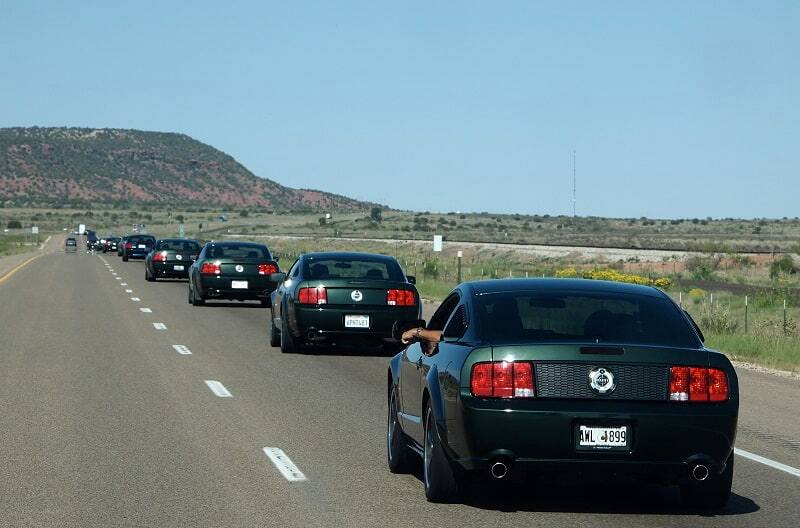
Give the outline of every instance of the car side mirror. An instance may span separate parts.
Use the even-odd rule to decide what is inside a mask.
[[[419,328],[417,327],[425,328],[426,324],[424,320],[420,319],[418,320],[399,320],[394,322],[392,328],[392,339],[397,342],[401,342],[402,334],[408,330],[414,328]]]
[[[287,274],[283,272],[276,272],[270,274],[269,279],[271,282],[280,283],[278,282],[283,282],[286,280]]]
[[[406,275],[407,279],[410,284],[416,284],[416,277],[411,275]]]

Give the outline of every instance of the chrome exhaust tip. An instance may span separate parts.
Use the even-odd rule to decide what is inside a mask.
[[[503,479],[507,477],[509,473],[509,467],[503,462],[495,462],[490,469],[491,476],[495,479],[499,480]]]
[[[695,480],[700,482],[705,481],[709,477],[710,473],[708,467],[702,464],[697,464],[692,470],[692,476]]]

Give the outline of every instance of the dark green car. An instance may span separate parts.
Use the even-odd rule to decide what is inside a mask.
[[[271,276],[279,271],[277,261],[265,245],[247,242],[210,242],[205,245],[189,271],[189,303],[198,306],[202,305],[208,300],[258,300],[263,305],[268,306],[270,295],[276,288],[276,283]]]
[[[727,502],[731,489],[739,401],[737,375],[724,354],[705,348],[702,334],[689,316],[660,290],[643,286],[578,279],[508,279],[461,284],[445,299],[426,327],[442,332],[441,342],[413,342],[391,360],[388,372],[387,461],[392,472],[408,471],[412,454],[422,456],[425,493],[431,502],[455,499],[461,481],[469,474],[502,480],[533,474],[572,472],[600,474],[605,486],[614,486],[613,475],[622,473],[680,486],[683,501],[693,506],[719,508]],[[423,322],[398,322],[394,334]]]
[[[201,249],[200,241],[183,238],[174,238],[172,239],[159,239],[145,258],[145,280],[153,282],[160,278],[188,278],[190,266],[197,259]]]
[[[280,346],[282,353],[294,352],[306,345],[315,344],[334,344],[380,346],[397,351],[397,344],[391,340],[393,323],[398,319],[418,319],[420,312],[419,295],[414,284],[414,276],[406,276],[397,261],[392,256],[358,253],[330,252],[303,254],[286,273],[275,276],[283,282],[272,295],[271,314],[271,346]]]

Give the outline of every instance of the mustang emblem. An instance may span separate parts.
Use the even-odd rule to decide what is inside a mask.
[[[241,265],[236,265],[235,268],[236,271],[241,273],[242,272],[244,271],[244,267]]]
[[[606,369],[601,367],[591,369],[589,376],[589,380],[590,388],[599,394],[604,395],[612,392],[615,390],[616,386],[613,373]]]
[[[176,260],[182,260],[182,255],[178,254],[174,257],[176,257]]]
[[[358,302],[362,301],[363,297],[363,296],[362,292],[358,290],[354,290],[351,294],[351,297],[353,301]]]

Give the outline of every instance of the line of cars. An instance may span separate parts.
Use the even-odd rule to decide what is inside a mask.
[[[270,307],[269,342],[287,354],[313,346],[379,346],[396,353],[389,362],[386,378],[387,417],[385,435],[388,468],[392,473],[411,472],[421,460],[424,493],[430,502],[455,501],[468,482],[491,480],[518,483],[532,476],[574,473],[599,476],[598,485],[614,487],[620,474],[679,487],[684,504],[701,508],[722,508],[731,494],[739,400],[737,375],[725,355],[705,347],[703,334],[692,318],[664,293],[652,287],[576,279],[509,279],[463,283],[450,293],[427,322],[421,319],[421,304],[414,277],[406,275],[392,256],[357,253],[311,253],[300,256],[284,273],[266,245],[249,242],[210,242],[203,245],[188,239],[154,239],[145,257],[145,279],[165,277],[189,278],[188,301],[196,307],[214,299],[254,299]],[[140,239],[126,240],[122,253],[132,259],[140,248]]]

